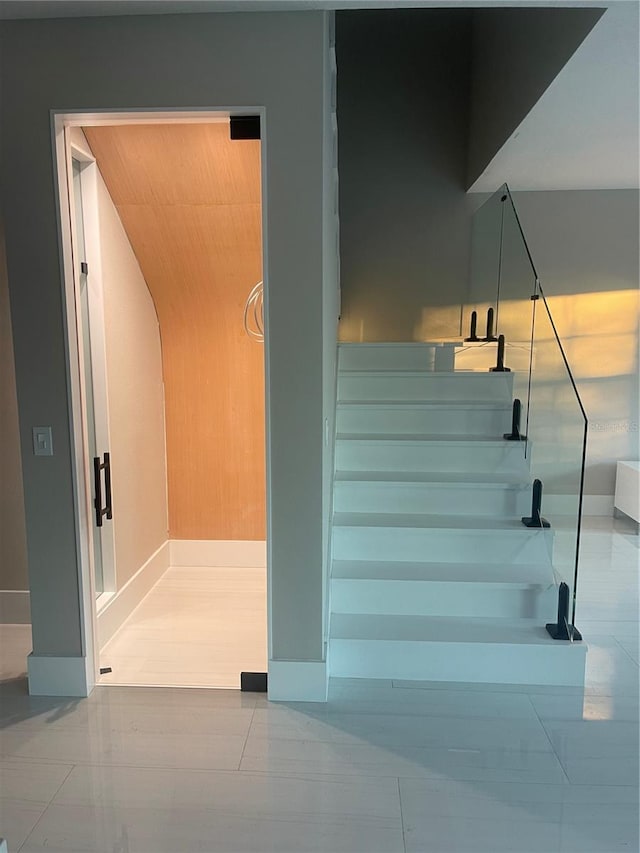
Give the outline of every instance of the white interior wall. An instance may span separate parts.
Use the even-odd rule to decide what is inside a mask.
[[[116,591],[121,589],[167,539],[168,529],[163,379],[160,331],[153,301],[121,221],[102,178],[98,174],[98,209],[105,322],[105,339],[114,516],[113,521],[115,537]]]

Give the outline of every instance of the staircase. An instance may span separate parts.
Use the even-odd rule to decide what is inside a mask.
[[[524,528],[520,520],[531,508],[531,478],[520,443],[503,440],[511,425],[513,374],[453,369],[453,348],[424,344],[340,344],[339,349],[336,453],[330,594],[329,668],[331,676],[387,679],[578,685],[584,681],[585,646],[551,640],[544,625],[556,619],[557,591],[552,564],[553,530]]]

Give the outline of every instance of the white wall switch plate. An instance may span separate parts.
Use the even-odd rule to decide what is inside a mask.
[[[33,437],[33,451],[35,456],[53,456],[52,428],[49,426],[37,426],[32,429]]]

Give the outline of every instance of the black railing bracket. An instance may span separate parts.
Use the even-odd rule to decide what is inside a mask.
[[[514,441],[524,441],[527,437],[521,433],[520,429],[521,417],[521,401],[517,398],[513,400],[512,415],[512,425],[510,433],[505,433],[503,436],[505,440]]]
[[[542,481],[536,478],[533,483],[532,496],[532,508],[530,517],[522,517],[521,521],[524,526],[531,528],[550,528],[550,523],[541,516],[542,490]]]
[[[465,342],[477,342],[481,340],[477,335],[477,313],[474,309],[471,314],[470,325],[470,336],[464,339]]]
[[[486,342],[494,342],[499,339],[494,335],[494,310],[491,306],[487,312],[486,332],[486,336],[483,340]]]
[[[490,372],[511,372],[510,369],[504,366],[505,337],[502,334],[498,336],[497,359],[497,363],[495,367],[489,368]]]
[[[558,606],[557,623],[546,623],[546,629],[550,636],[555,640],[578,641],[582,641],[582,635],[574,626],[569,623],[569,601],[570,597],[568,584],[561,582],[559,587],[558,598]]]

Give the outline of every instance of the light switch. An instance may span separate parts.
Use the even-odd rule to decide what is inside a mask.
[[[39,456],[53,456],[52,428],[48,426],[37,426],[32,429],[33,439],[33,447],[34,455]]]

